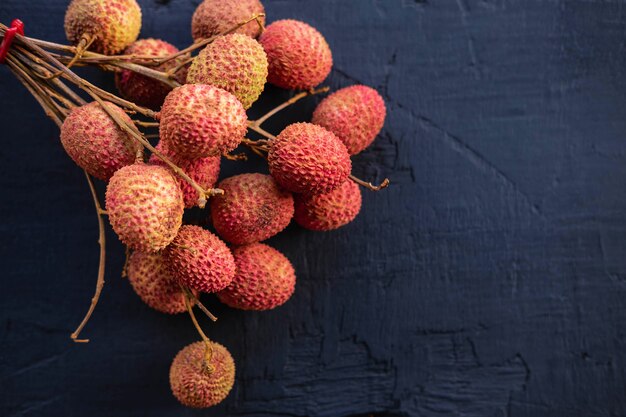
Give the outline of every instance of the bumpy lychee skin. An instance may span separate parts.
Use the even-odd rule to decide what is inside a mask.
[[[162,167],[138,163],[120,169],[112,177],[107,187],[106,196],[106,207],[110,223],[122,242],[132,249],[153,253],[165,248],[175,237],[181,225],[184,208],[183,197],[177,181],[169,171]]]
[[[136,73],[129,70],[122,70],[115,75],[116,85],[122,96],[127,99],[141,106],[148,107],[155,110],[159,110],[165,98],[172,88],[161,82]],[[124,55],[134,55],[160,57],[166,57],[179,51],[176,47],[164,41],[150,38],[148,39],[141,39],[135,42],[125,49]],[[174,68],[181,63],[182,59],[173,59],[153,68],[158,71],[165,72]],[[187,71],[184,67],[176,73],[176,78],[180,83],[184,83]]]
[[[214,342],[210,342],[210,350],[207,357],[207,345],[201,341],[186,346],[178,353],[171,364],[169,377],[172,393],[184,406],[195,408],[206,408],[216,405],[226,398],[233,386],[235,377],[235,363],[229,351],[223,346]]]
[[[323,100],[317,107],[313,114],[312,123],[322,126],[334,133],[346,146],[350,154],[358,154],[372,143],[382,128],[385,120],[386,112],[384,100],[377,91],[369,87],[361,85],[356,85],[338,90]]]
[[[349,223],[357,216],[360,211],[362,202],[362,198],[360,189],[358,185],[351,181],[345,181],[341,186],[327,194],[323,194],[310,196],[300,195],[295,195],[295,210],[294,219],[298,224],[307,229],[317,231],[327,231],[336,229]]]
[[[68,40],[74,44],[78,44],[85,35],[94,36],[95,40],[89,47],[90,51],[111,55],[122,51],[137,39],[141,28],[141,10],[136,0],[72,0],[66,12],[65,19],[65,30]]]
[[[247,110],[256,101],[262,92],[267,79],[268,69],[267,57],[263,48],[256,40],[248,36],[240,34],[231,34],[218,38],[199,53],[190,66],[187,77],[187,83],[198,84],[209,84],[223,89],[235,95]]]
[[[208,231],[197,226],[185,225],[180,230],[171,245],[163,252],[172,274],[180,283],[198,291],[210,293],[219,291],[229,285],[235,273],[235,266],[233,256],[230,250],[223,241]]]
[[[188,84],[176,88],[168,94],[160,112],[160,137],[164,145],[182,157],[192,159],[226,153],[239,145],[247,130],[247,117],[244,108],[234,95],[220,88],[208,85],[198,84]]]
[[[241,245],[265,240],[275,235],[281,231],[290,223],[294,210],[293,197],[290,193],[281,189],[274,181],[271,176],[257,173],[234,176],[221,181],[218,187],[224,190],[224,195],[214,197],[210,200],[212,221],[217,233],[226,241],[236,245]]]
[[[282,253],[267,245],[259,243],[248,245],[234,249],[234,255],[237,268],[237,272],[231,284],[224,290],[218,293],[218,298],[226,304],[232,307],[245,310],[269,310],[284,304],[291,296],[295,289],[296,278],[294,269],[291,263]]]
[[[308,194],[317,194],[328,193],[342,184],[348,177],[351,171],[351,159],[344,144],[331,132],[319,126],[308,123],[296,123],[286,127],[275,139],[271,140],[268,161],[271,174],[278,184],[284,188],[295,193]]]
[[[97,178],[107,181],[118,169],[131,164],[135,161],[136,155],[141,146],[115,123],[97,101],[72,109],[61,128],[61,141],[64,148],[73,161],[91,175]],[[119,107],[111,103],[104,104],[127,123],[133,123],[126,113]]]
[[[262,34],[259,41],[263,46],[267,54],[269,65],[268,81],[276,86],[287,89],[310,89],[320,84],[329,74],[333,63],[331,50],[322,34],[308,24],[294,20],[279,20],[269,25]]]
[[[264,13],[264,8],[259,0],[204,0],[197,8],[192,19],[192,35],[194,40],[205,39],[225,32],[242,22],[247,20],[254,15]],[[261,29],[258,23],[253,20],[235,31],[235,33],[245,34],[251,37],[255,38],[261,33]],[[265,15],[258,18],[262,24],[265,25]]]
[[[131,254],[128,262],[127,273],[129,281],[136,294],[140,297],[142,301],[152,308],[158,311],[169,314],[174,314],[186,312],[185,294],[173,277],[164,261],[161,253],[147,253],[136,251]]]
[[[220,172],[221,158],[218,156],[193,159],[188,159],[182,158],[173,152],[169,150],[160,142],[156,147],[157,150],[179,167],[192,179],[201,187],[206,190],[215,186]],[[188,182],[181,178],[178,178],[179,185],[183,193],[185,206],[187,209],[197,205],[199,197],[198,191],[191,186]],[[155,155],[151,155],[150,160],[151,164],[168,167],[163,161]]]

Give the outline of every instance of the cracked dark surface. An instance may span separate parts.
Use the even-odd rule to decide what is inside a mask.
[[[197,338],[186,317],[163,316],[142,305],[119,274],[124,250],[109,231],[107,283],[100,305],[84,334],[92,340],[88,345],[73,345],[68,338],[92,296],[98,255],[95,217],[81,171],[73,166],[58,142],[58,131],[4,67],[0,69],[1,124],[3,128],[0,185],[5,197],[0,208],[2,287],[0,293],[0,416],[177,416],[448,417],[626,417],[626,118],[624,114],[626,91],[626,8],[621,2],[544,0],[318,0],[265,0],[269,21],[290,17],[308,21],[325,34],[333,50],[335,67],[326,84],[336,88],[362,82],[377,88],[385,98],[389,114],[383,132],[370,149],[353,158],[355,174],[368,179],[392,178],[392,186],[380,194],[364,193],[363,213],[350,226],[332,233],[309,233],[292,226],[270,243],[290,257],[299,275],[295,297],[283,308],[262,314],[230,310],[208,296],[205,303],[221,318],[215,325],[203,320],[209,336],[229,347],[237,363],[237,386],[222,406],[203,411],[183,410],[168,392],[167,372],[174,353]],[[143,37],[162,37],[182,48],[190,42],[189,21],[198,0],[139,0],[144,10]],[[63,42],[64,0],[1,0],[0,21],[22,18],[30,35]],[[304,101],[268,123],[268,130],[278,131],[290,120],[308,119],[317,101]],[[271,94],[252,109],[252,117],[289,96],[271,87]],[[257,159],[248,164],[224,162],[224,174],[263,167]],[[111,77],[95,75],[95,80],[112,88]]]

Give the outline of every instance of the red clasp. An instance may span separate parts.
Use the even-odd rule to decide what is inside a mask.
[[[0,46],[0,64],[4,63],[5,60],[11,45],[16,34],[24,35],[24,23],[18,19],[14,19],[11,24],[10,28],[6,30],[4,38]]]

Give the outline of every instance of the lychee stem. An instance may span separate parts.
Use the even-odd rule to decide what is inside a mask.
[[[67,68],[71,68],[82,56],[84,53],[92,44],[96,40],[96,36],[89,34],[83,34],[78,44],[75,49],[75,53],[67,65]],[[62,73],[62,71],[58,71],[46,77],[47,80],[53,79],[59,77]]]
[[[194,325],[197,331],[206,345],[205,358],[204,358],[207,369],[210,372],[212,372],[212,365],[211,367],[210,362],[212,355],[212,350],[211,343],[209,339],[203,331],[198,322],[194,313],[193,312],[190,299],[186,294],[185,299],[185,303],[187,310]]]
[[[200,308],[206,316],[214,322],[215,322],[219,319],[214,315],[212,314],[188,288],[181,285],[181,287],[183,291],[186,295],[188,297],[194,302],[194,304]]]
[[[253,122],[249,122],[248,127],[249,129],[254,131],[258,133],[268,139],[276,139],[276,137],[270,133],[266,131],[257,125]]]
[[[101,213],[102,209],[91,177],[85,172],[85,174],[91,193],[97,213],[99,230],[99,237],[98,242],[100,246],[100,255],[98,273],[95,293],[91,301],[90,307],[82,321],[75,331],[71,334],[71,338],[74,342],[81,343],[85,343],[89,342],[89,339],[80,339],[78,338],[81,332],[89,320],[93,313],[97,304],[105,282],[104,278],[105,274],[106,254],[106,241],[104,223],[103,217]]]
[[[233,161],[246,161],[247,159],[247,155],[244,153],[239,153],[237,154],[225,154],[223,155],[225,159]]]
[[[131,251],[130,249],[127,245],[125,248],[125,260],[122,269],[121,276],[122,278],[126,278],[128,273],[128,268],[130,259]]]
[[[308,96],[314,95],[322,93],[328,92],[330,88],[326,86],[318,89],[310,89],[312,90],[302,92],[294,96],[280,105],[271,110],[261,117],[256,120],[251,122],[251,126],[252,125],[258,128],[268,119],[277,113],[286,108],[292,105],[298,101]]]
[[[349,177],[350,179],[351,180],[357,184],[362,186],[372,191],[379,191],[383,189],[388,187],[390,183],[390,179],[386,178],[378,185],[374,185],[370,182],[366,182],[358,178],[351,174]]]

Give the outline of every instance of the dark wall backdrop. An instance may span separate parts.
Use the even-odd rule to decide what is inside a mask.
[[[109,229],[107,282],[99,307],[84,333],[92,343],[76,346],[68,337],[86,311],[94,287],[98,255],[96,218],[82,172],[67,158],[58,140],[58,130],[6,68],[0,68],[0,189],[3,195],[0,210],[0,416],[351,416],[356,415],[505,417],[626,416],[626,4],[620,1],[494,0],[264,0],[270,21],[290,17],[310,22],[328,38],[336,63],[327,84],[335,88],[361,82],[376,87],[386,99],[389,117],[375,145],[354,159],[355,173],[369,179],[392,178],[392,187],[378,194],[365,192],[362,214],[349,226],[331,233],[308,233],[294,226],[270,242],[292,260],[298,272],[297,292],[289,303],[273,312],[246,313],[228,309],[209,296],[204,299],[221,319],[215,324],[202,320],[209,336],[230,348],[238,366],[236,386],[223,405],[199,412],[181,407],[169,393],[168,369],[175,352],[198,338],[186,316],[166,317],[144,306],[119,274],[123,261],[123,248]],[[144,14],[142,36],[161,37],[181,47],[190,43],[189,20],[199,0],[140,0]],[[1,0],[0,21],[23,18],[29,35],[62,42],[65,0]],[[269,124],[275,133],[291,121],[308,119],[318,98],[302,102]],[[290,94],[269,88],[270,96],[252,110],[253,117]],[[223,174],[264,168],[257,158],[251,164],[227,163]],[[112,88],[110,76],[90,73],[97,82]]]

